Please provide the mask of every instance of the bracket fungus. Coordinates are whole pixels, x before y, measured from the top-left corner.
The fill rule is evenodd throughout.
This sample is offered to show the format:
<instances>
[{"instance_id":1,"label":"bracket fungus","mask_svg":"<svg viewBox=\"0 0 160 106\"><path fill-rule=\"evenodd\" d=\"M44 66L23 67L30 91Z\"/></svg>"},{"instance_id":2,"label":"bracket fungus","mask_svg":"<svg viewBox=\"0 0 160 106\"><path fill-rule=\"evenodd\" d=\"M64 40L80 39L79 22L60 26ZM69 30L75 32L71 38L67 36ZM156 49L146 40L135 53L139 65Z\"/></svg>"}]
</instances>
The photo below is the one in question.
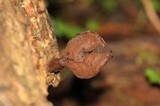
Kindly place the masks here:
<instances>
[{"instance_id":1,"label":"bracket fungus","mask_svg":"<svg viewBox=\"0 0 160 106\"><path fill-rule=\"evenodd\" d=\"M50 62L48 66L48 70L55 73L61 68L67 66L65 67L69 67L75 76L79 78L86 79L92 78L98 74L102 66L112 58L112 51L108 49L106 42L104 41L102 37L101 37L95 32L91 31L87 31L78 34L67 43L66 49L64 53L59 59L55 59Z\"/></svg>"}]
</instances>

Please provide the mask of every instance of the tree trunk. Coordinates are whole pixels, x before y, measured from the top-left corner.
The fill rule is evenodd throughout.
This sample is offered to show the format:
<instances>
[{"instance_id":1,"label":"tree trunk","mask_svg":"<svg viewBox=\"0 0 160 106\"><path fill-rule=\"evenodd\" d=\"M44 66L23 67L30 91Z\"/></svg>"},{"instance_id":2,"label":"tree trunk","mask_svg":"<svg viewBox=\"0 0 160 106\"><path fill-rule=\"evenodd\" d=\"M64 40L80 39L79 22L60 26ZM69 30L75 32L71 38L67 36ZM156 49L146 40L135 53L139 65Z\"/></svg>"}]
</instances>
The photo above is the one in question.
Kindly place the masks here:
<instances>
[{"instance_id":1,"label":"tree trunk","mask_svg":"<svg viewBox=\"0 0 160 106\"><path fill-rule=\"evenodd\" d=\"M52 104L47 101L46 97L47 93L47 87L50 83L54 86L58 85L60 79L60 75L47 72L46 67L49 61L53 58L58 58L59 54L57 46L57 42L55 37L52 38L53 32L49 21L49 17L43 0L0 0L0 57L0 65L1 63L0 70L0 106L25 106L29 105L34 106L49 106Z\"/></svg>"}]
</instances>

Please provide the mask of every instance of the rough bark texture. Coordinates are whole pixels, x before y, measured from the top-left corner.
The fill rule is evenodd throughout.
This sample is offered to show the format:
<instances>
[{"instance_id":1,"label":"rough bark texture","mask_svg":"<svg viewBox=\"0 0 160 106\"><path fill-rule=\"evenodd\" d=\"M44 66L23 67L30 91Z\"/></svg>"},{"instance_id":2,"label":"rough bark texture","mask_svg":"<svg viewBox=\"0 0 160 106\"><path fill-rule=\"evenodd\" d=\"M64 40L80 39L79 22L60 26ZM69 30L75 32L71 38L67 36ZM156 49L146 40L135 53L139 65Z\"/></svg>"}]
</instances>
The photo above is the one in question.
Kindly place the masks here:
<instances>
[{"instance_id":1,"label":"rough bark texture","mask_svg":"<svg viewBox=\"0 0 160 106\"><path fill-rule=\"evenodd\" d=\"M52 104L47 101L46 97L47 93L47 88L48 84L52 84L53 86L57 86L59 82L60 78L59 74L48 73L46 69L46 64L53 58L59 58L59 51L58 53L56 38L52 38L52 34L53 32L49 21L48 14L45 7L43 0L0 0L0 57L1 55L0 62L1 66L0 67L0 106L24 106L28 105L35 106L49 106Z\"/></svg>"}]
</instances>

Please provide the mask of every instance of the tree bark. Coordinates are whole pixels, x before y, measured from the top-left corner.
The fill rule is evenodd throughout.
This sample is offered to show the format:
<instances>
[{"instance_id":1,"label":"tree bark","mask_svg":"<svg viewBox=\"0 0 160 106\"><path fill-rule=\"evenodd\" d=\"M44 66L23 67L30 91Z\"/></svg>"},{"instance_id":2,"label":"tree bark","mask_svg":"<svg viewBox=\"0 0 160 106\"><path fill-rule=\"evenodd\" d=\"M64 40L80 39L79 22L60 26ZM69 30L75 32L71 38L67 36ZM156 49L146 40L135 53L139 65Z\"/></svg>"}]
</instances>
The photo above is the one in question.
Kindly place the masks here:
<instances>
[{"instance_id":1,"label":"tree bark","mask_svg":"<svg viewBox=\"0 0 160 106\"><path fill-rule=\"evenodd\" d=\"M53 31L51 27L48 14L44 4L44 0L0 0L0 57L1 55L0 62L1 66L0 67L0 106L25 106L29 105L34 106L48 106L53 105L46 100L47 90L47 86L50 84L57 86L60 80L60 75L58 74L50 73L46 70L46 66L52 58L58 58L59 55L56 38L53 35Z\"/></svg>"}]
</instances>

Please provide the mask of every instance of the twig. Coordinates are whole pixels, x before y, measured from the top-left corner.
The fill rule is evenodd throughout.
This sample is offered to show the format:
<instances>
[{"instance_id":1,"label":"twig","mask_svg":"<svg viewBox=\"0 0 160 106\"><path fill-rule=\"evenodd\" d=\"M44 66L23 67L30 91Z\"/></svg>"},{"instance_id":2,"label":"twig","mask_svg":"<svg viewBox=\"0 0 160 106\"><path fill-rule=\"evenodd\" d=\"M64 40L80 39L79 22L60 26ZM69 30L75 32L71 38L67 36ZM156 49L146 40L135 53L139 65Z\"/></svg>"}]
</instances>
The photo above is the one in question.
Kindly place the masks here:
<instances>
[{"instance_id":1,"label":"twig","mask_svg":"<svg viewBox=\"0 0 160 106\"><path fill-rule=\"evenodd\" d=\"M152 4L151 0L141 0L141 1L143 5L147 15L149 19L157 31L160 33L160 21L152 5Z\"/></svg>"}]
</instances>

